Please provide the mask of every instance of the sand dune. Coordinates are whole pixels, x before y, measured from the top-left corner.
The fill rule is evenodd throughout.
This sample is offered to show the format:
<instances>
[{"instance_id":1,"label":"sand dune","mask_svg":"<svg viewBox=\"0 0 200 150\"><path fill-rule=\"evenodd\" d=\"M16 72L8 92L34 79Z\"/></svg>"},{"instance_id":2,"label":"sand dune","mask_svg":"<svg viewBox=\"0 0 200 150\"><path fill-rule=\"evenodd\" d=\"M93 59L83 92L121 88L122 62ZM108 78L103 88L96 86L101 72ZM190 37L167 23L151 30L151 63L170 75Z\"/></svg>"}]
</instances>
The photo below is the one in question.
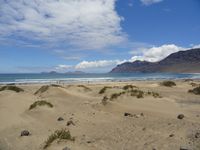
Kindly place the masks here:
<instances>
[{"instance_id":1,"label":"sand dune","mask_svg":"<svg viewBox=\"0 0 200 150\"><path fill-rule=\"evenodd\" d=\"M24 89L24 92L17 93L9 90L1 91L0 96L0 150L38 150L43 149L45 142L54 131L62 129L69 130L72 136L75 137L75 141L65 140L56 140L49 145L46 149L51 150L61 150L66 147L72 150L150 150L179 150L181 147L193 150L200 150L200 138L197 133L200 133L200 96L186 92L194 87L187 82L176 81L177 86L173 87L165 87L160 85L158 81L136 81L131 83L119 82L104 83L98 84L97 83L81 85L80 84L66 85L62 87L50 86L43 92L33 94L43 85L19 85L20 88ZM144 92L143 98L138 98L125 91L122 87L128 84L138 86L138 89ZM37 101L45 101L52 104L54 107L42 106L37 106L29 111L30 105ZM29 130L30 136L20 136L22 130ZM120 93L124 93L114 99L109 100L113 93ZM98 93L104 86L109 86L102 95ZM157 92L161 97L155 97L147 92ZM101 104L104 96L109 97L105 105ZM185 117L181 120L176 118L180 114L184 114ZM129 113L130 115L124 117L124 113ZM58 121L59 116L64 120ZM73 124L67 123L69 121L73 122Z\"/></svg>"}]
</instances>

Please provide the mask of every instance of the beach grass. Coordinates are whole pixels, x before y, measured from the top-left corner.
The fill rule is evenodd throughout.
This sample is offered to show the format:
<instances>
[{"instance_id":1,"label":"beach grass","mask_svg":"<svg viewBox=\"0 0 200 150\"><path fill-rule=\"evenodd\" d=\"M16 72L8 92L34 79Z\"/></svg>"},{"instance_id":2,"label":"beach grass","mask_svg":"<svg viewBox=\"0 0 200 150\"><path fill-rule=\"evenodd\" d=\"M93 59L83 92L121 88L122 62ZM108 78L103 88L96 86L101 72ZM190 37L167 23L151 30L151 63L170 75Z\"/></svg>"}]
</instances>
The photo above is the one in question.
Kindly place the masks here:
<instances>
[{"instance_id":1,"label":"beach grass","mask_svg":"<svg viewBox=\"0 0 200 150\"><path fill-rule=\"evenodd\" d=\"M55 140L67 140L74 141L75 139L75 138L71 136L71 134L69 130L61 129L62 130L57 130L52 134L51 134L45 142L45 144L43 148L44 149L48 148Z\"/></svg>"},{"instance_id":2,"label":"beach grass","mask_svg":"<svg viewBox=\"0 0 200 150\"><path fill-rule=\"evenodd\" d=\"M45 105L51 108L54 106L50 103L46 101L42 100L43 101L37 101L30 105L29 110L31 110L37 107L38 106L45 106Z\"/></svg>"},{"instance_id":3,"label":"beach grass","mask_svg":"<svg viewBox=\"0 0 200 150\"><path fill-rule=\"evenodd\" d=\"M0 88L0 91L9 90L17 92L17 93L25 91L23 89L16 86L10 85L6 85L8 86L4 86Z\"/></svg>"},{"instance_id":4,"label":"beach grass","mask_svg":"<svg viewBox=\"0 0 200 150\"><path fill-rule=\"evenodd\" d=\"M43 86L34 93L35 95L40 94L45 92L49 89L49 85L45 85Z\"/></svg>"},{"instance_id":5,"label":"beach grass","mask_svg":"<svg viewBox=\"0 0 200 150\"><path fill-rule=\"evenodd\" d=\"M198 87L197 87L193 89L188 91L190 93L192 93L196 95L200 95L200 86Z\"/></svg>"},{"instance_id":6,"label":"beach grass","mask_svg":"<svg viewBox=\"0 0 200 150\"><path fill-rule=\"evenodd\" d=\"M170 87L176 86L176 83L173 81L164 81L160 84L163 86Z\"/></svg>"},{"instance_id":7,"label":"beach grass","mask_svg":"<svg viewBox=\"0 0 200 150\"><path fill-rule=\"evenodd\" d=\"M92 91L90 88L84 85L78 85L78 87L80 87L84 89L86 91Z\"/></svg>"},{"instance_id":8,"label":"beach grass","mask_svg":"<svg viewBox=\"0 0 200 150\"><path fill-rule=\"evenodd\" d=\"M108 86L104 86L99 92L99 94L104 94L108 88L109 89L113 87Z\"/></svg>"}]
</instances>

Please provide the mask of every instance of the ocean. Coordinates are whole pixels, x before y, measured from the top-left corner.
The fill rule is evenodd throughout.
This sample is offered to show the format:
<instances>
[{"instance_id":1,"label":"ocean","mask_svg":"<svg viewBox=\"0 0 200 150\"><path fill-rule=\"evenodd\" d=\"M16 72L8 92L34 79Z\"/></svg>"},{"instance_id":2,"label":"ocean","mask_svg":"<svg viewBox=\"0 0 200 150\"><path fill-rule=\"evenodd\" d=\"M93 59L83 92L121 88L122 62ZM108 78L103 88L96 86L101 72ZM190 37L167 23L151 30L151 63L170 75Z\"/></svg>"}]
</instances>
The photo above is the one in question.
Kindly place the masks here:
<instances>
[{"instance_id":1,"label":"ocean","mask_svg":"<svg viewBox=\"0 0 200 150\"><path fill-rule=\"evenodd\" d=\"M62 74L57 73L53 74L40 73L36 74L0 74L0 84L9 84L16 83L14 84L33 83L58 83L60 82L64 83L83 82L97 82L116 81L122 81L141 80L160 80L179 79L200 79L200 74L187 74L167 73L125 73L109 74L111 73L103 74Z\"/></svg>"}]
</instances>

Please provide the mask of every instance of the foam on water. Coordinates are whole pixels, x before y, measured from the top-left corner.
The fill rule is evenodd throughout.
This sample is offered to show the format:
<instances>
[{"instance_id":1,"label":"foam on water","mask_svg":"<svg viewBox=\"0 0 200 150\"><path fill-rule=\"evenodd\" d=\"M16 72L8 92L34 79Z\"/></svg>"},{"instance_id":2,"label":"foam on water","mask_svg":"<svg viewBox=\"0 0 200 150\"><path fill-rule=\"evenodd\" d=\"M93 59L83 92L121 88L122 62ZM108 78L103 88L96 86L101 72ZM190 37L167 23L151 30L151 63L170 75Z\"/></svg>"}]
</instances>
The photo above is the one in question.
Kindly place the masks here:
<instances>
[{"instance_id":1,"label":"foam on water","mask_svg":"<svg viewBox=\"0 0 200 150\"><path fill-rule=\"evenodd\" d=\"M200 79L200 74L185 74L165 73L121 73L119 74L0 74L0 84L22 83L35 83L33 84L42 83L65 83L84 82L98 82L117 81L122 81L141 80L155 80L184 79Z\"/></svg>"}]
</instances>

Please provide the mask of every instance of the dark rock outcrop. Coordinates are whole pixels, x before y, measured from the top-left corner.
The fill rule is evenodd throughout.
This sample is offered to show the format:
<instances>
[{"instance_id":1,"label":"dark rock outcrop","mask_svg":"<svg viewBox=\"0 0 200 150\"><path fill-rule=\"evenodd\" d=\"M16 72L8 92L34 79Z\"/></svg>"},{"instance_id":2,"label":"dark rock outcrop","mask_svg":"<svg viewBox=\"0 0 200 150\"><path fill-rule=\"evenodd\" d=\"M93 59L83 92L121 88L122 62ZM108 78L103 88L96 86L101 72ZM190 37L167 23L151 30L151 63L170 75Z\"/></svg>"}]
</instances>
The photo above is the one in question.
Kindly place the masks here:
<instances>
[{"instance_id":1,"label":"dark rock outcrop","mask_svg":"<svg viewBox=\"0 0 200 150\"><path fill-rule=\"evenodd\" d=\"M112 70L110 73L134 73L138 72L147 73L162 72L181 73L200 73L200 48L196 48L198 49L193 49L184 51L180 51L169 55L169 56L162 60L158 62L137 61L131 62L126 62L122 64L118 65L114 68Z\"/></svg>"}]
</instances>

